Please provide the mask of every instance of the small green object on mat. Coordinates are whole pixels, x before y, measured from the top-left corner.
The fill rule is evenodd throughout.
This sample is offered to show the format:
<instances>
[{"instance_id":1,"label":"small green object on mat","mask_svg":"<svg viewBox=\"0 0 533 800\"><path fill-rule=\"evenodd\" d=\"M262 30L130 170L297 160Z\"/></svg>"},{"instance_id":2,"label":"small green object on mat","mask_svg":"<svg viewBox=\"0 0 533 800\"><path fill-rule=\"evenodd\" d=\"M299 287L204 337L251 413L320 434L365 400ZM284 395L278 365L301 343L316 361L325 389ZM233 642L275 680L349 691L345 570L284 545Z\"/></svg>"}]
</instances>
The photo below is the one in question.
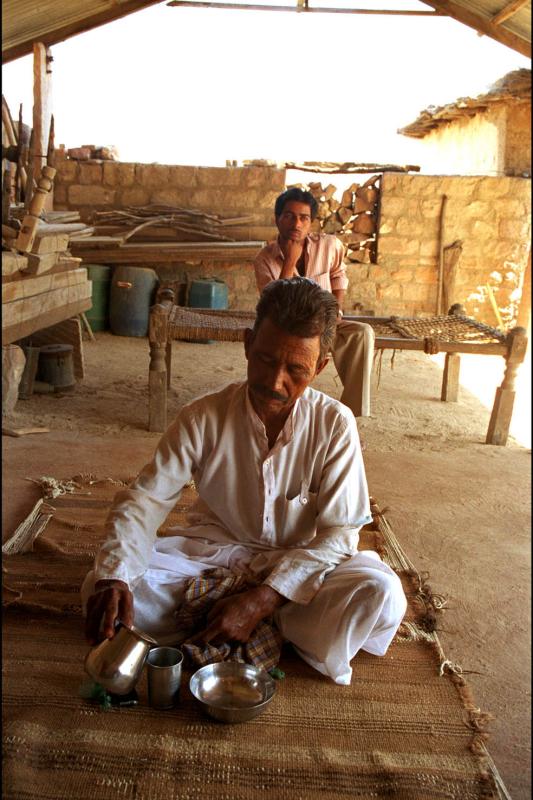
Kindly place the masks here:
<instances>
[{"instance_id":1,"label":"small green object on mat","mask_svg":"<svg viewBox=\"0 0 533 800\"><path fill-rule=\"evenodd\" d=\"M107 710L107 709L111 708L111 699L108 693L103 686L96 682L89 682L81 685L79 691L80 696L85 699L99 702L102 708Z\"/></svg>"},{"instance_id":2,"label":"small green object on mat","mask_svg":"<svg viewBox=\"0 0 533 800\"><path fill-rule=\"evenodd\" d=\"M285 672L278 667L273 667L269 672L270 675L276 680L281 680L285 678Z\"/></svg>"}]
</instances>

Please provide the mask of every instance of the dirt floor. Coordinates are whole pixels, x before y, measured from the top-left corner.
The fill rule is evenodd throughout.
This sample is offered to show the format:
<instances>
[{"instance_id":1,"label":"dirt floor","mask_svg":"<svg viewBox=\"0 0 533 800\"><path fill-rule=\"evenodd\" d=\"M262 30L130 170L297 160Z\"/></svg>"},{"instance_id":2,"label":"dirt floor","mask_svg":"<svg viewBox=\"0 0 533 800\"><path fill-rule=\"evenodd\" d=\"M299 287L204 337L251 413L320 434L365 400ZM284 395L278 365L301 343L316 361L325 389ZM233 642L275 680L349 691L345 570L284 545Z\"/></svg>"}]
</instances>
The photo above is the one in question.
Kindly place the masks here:
<instances>
[{"instance_id":1,"label":"dirt floor","mask_svg":"<svg viewBox=\"0 0 533 800\"><path fill-rule=\"evenodd\" d=\"M480 709L495 716L490 726L489 750L513 800L525 800L531 796L530 741L530 449L512 437L506 447L484 445L490 411L475 395L462 388L458 404L440 403L441 360L413 352L397 352L391 369L390 352L383 357L378 388L376 362L372 417L359 420L370 492L387 512L387 516L407 555L419 571L428 571L433 590L447 596L448 604L442 616L440 637L446 657L462 667ZM14 438L3 436L3 538L12 533L40 495L37 486L25 479L48 475L65 478L84 471L102 476L131 478L149 458L160 435L147 432L148 340L97 333L95 342L84 342L86 376L71 393L34 396L18 403L11 424L17 426L44 425L51 433ZM173 349L173 376L169 399L169 417L194 396L246 375L242 345L230 343L197 344L176 342ZM491 398L502 377L502 358L470 356L462 362L462 372L474 388L481 385ZM331 363L314 385L339 398L341 385Z\"/></svg>"}]
</instances>

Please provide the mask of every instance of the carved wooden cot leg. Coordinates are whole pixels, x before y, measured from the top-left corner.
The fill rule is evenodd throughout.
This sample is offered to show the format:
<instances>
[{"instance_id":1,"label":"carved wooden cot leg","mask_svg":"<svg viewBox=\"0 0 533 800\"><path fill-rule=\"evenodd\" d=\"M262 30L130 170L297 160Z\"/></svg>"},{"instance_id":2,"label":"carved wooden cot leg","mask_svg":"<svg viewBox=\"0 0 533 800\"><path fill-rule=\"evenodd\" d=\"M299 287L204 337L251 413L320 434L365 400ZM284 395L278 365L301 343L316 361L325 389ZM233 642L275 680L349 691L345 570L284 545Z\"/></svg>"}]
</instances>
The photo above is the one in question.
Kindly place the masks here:
<instances>
[{"instance_id":1,"label":"carved wooden cot leg","mask_svg":"<svg viewBox=\"0 0 533 800\"><path fill-rule=\"evenodd\" d=\"M515 397L515 382L518 369L525 357L527 346L527 337L525 328L517 327L507 333L507 341L508 349L504 376L501 386L497 388L486 437L486 443L496 445L505 445L507 441Z\"/></svg>"},{"instance_id":2,"label":"carved wooden cot leg","mask_svg":"<svg viewBox=\"0 0 533 800\"><path fill-rule=\"evenodd\" d=\"M460 357L460 353L446 353L441 391L441 401L452 402L457 402L459 389Z\"/></svg>"},{"instance_id":3,"label":"carved wooden cot leg","mask_svg":"<svg viewBox=\"0 0 533 800\"><path fill-rule=\"evenodd\" d=\"M150 309L149 330L150 360L149 371L149 431L158 432L165 432L167 424L167 377L166 360L169 308L161 304L156 304Z\"/></svg>"}]
</instances>

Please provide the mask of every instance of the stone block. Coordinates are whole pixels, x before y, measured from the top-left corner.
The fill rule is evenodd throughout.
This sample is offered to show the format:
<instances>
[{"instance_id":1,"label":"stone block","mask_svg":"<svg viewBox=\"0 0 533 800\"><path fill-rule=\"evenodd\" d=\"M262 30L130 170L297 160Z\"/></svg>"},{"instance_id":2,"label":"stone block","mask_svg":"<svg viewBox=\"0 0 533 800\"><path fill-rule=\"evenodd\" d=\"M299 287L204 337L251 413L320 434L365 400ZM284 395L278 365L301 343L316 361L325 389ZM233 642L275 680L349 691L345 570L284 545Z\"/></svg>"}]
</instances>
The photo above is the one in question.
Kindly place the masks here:
<instances>
[{"instance_id":1,"label":"stone block","mask_svg":"<svg viewBox=\"0 0 533 800\"><path fill-rule=\"evenodd\" d=\"M478 183L476 189L476 198L480 200L493 200L507 195L511 187L512 178L500 177L483 177L478 179Z\"/></svg>"},{"instance_id":2,"label":"stone block","mask_svg":"<svg viewBox=\"0 0 533 800\"><path fill-rule=\"evenodd\" d=\"M165 165L153 164L137 164L135 167L135 183L146 189L161 188L169 184L170 172L170 167Z\"/></svg>"},{"instance_id":3,"label":"stone block","mask_svg":"<svg viewBox=\"0 0 533 800\"><path fill-rule=\"evenodd\" d=\"M394 233L395 229L396 220L388 219L380 225L379 230L379 235L385 235L389 234Z\"/></svg>"},{"instance_id":4,"label":"stone block","mask_svg":"<svg viewBox=\"0 0 533 800\"><path fill-rule=\"evenodd\" d=\"M396 270L391 273L391 278L396 282L401 283L411 281L413 278L413 270L411 269L404 268Z\"/></svg>"},{"instance_id":5,"label":"stone block","mask_svg":"<svg viewBox=\"0 0 533 800\"><path fill-rule=\"evenodd\" d=\"M212 213L217 213L220 209L224 209L226 214L229 212L230 208L234 207L234 203L228 202L231 197L241 193L220 189L204 189L194 189L190 194L190 208L198 209ZM239 202L243 202L244 196L238 198Z\"/></svg>"},{"instance_id":6,"label":"stone block","mask_svg":"<svg viewBox=\"0 0 533 800\"><path fill-rule=\"evenodd\" d=\"M79 185L75 184L68 187L68 201L71 206L88 205L100 206L103 205L112 205L114 201L115 195L114 191L103 186Z\"/></svg>"},{"instance_id":7,"label":"stone block","mask_svg":"<svg viewBox=\"0 0 533 800\"><path fill-rule=\"evenodd\" d=\"M119 206L144 206L150 202L150 192L148 188L143 186L136 185L129 187L125 187L117 191L117 198L119 202Z\"/></svg>"},{"instance_id":8,"label":"stone block","mask_svg":"<svg viewBox=\"0 0 533 800\"><path fill-rule=\"evenodd\" d=\"M63 182L67 183L78 182L78 177L79 163L72 160L66 160L58 164L55 180L55 184Z\"/></svg>"},{"instance_id":9,"label":"stone block","mask_svg":"<svg viewBox=\"0 0 533 800\"><path fill-rule=\"evenodd\" d=\"M270 167L265 167L252 166L242 168L242 174L241 183L242 187L259 188L268 191L276 191L278 195L284 190L286 177L285 170L281 170Z\"/></svg>"},{"instance_id":10,"label":"stone block","mask_svg":"<svg viewBox=\"0 0 533 800\"><path fill-rule=\"evenodd\" d=\"M194 206L191 205L191 190L169 186L151 190L147 189L145 190L149 198L149 203L165 205L190 209Z\"/></svg>"},{"instance_id":11,"label":"stone block","mask_svg":"<svg viewBox=\"0 0 533 800\"><path fill-rule=\"evenodd\" d=\"M103 162L103 183L108 186L117 187L132 186L135 180L135 163Z\"/></svg>"},{"instance_id":12,"label":"stone block","mask_svg":"<svg viewBox=\"0 0 533 800\"><path fill-rule=\"evenodd\" d=\"M435 265L431 266L419 267L414 270L413 279L413 283L418 284L436 284L438 275L437 273L437 269Z\"/></svg>"},{"instance_id":13,"label":"stone block","mask_svg":"<svg viewBox=\"0 0 533 800\"><path fill-rule=\"evenodd\" d=\"M402 298L407 301L412 301L420 303L427 304L427 311L431 311L433 314L436 300L436 289L424 284L410 283L402 286Z\"/></svg>"},{"instance_id":14,"label":"stone block","mask_svg":"<svg viewBox=\"0 0 533 800\"><path fill-rule=\"evenodd\" d=\"M407 198L403 197L390 196L382 192L381 199L381 221L385 220L387 222L393 222L395 218L405 213L407 209Z\"/></svg>"},{"instance_id":15,"label":"stone block","mask_svg":"<svg viewBox=\"0 0 533 800\"><path fill-rule=\"evenodd\" d=\"M414 255L418 253L419 247L419 241L416 239L406 237L394 236L379 237L378 244L378 253L404 255Z\"/></svg>"},{"instance_id":16,"label":"stone block","mask_svg":"<svg viewBox=\"0 0 533 800\"><path fill-rule=\"evenodd\" d=\"M196 167L197 187L201 189L213 188L214 189L225 186L240 186L241 180L241 171L245 168L217 167Z\"/></svg>"},{"instance_id":17,"label":"stone block","mask_svg":"<svg viewBox=\"0 0 533 800\"><path fill-rule=\"evenodd\" d=\"M498 235L503 238L526 239L530 234L530 226L528 222L524 220L520 220L505 218L507 219L501 219L498 226Z\"/></svg>"},{"instance_id":18,"label":"stone block","mask_svg":"<svg viewBox=\"0 0 533 800\"><path fill-rule=\"evenodd\" d=\"M81 162L79 165L79 183L87 185L101 185L103 173L102 164L93 162Z\"/></svg>"},{"instance_id":19,"label":"stone block","mask_svg":"<svg viewBox=\"0 0 533 800\"><path fill-rule=\"evenodd\" d=\"M382 299L399 299L401 296L401 286L398 284L390 284L388 285L383 285L379 287L380 294Z\"/></svg>"},{"instance_id":20,"label":"stone block","mask_svg":"<svg viewBox=\"0 0 533 800\"><path fill-rule=\"evenodd\" d=\"M200 168L195 166L177 165L171 165L168 167L169 173L169 177L168 179L171 186L189 191L198 186L198 172Z\"/></svg>"},{"instance_id":21,"label":"stone block","mask_svg":"<svg viewBox=\"0 0 533 800\"><path fill-rule=\"evenodd\" d=\"M403 238L416 241L418 245L422 237L428 234L432 228L436 229L436 225L434 221L425 220L421 218L413 218L409 216L398 218L396 225L396 234Z\"/></svg>"},{"instance_id":22,"label":"stone block","mask_svg":"<svg viewBox=\"0 0 533 800\"><path fill-rule=\"evenodd\" d=\"M67 204L67 186L62 183L54 185L54 209L59 211L58 206L60 204Z\"/></svg>"},{"instance_id":23,"label":"stone block","mask_svg":"<svg viewBox=\"0 0 533 800\"><path fill-rule=\"evenodd\" d=\"M2 417L9 417L13 412L17 402L19 385L23 373L26 360L24 353L21 347L13 344L10 344L2 347Z\"/></svg>"},{"instance_id":24,"label":"stone block","mask_svg":"<svg viewBox=\"0 0 533 800\"><path fill-rule=\"evenodd\" d=\"M478 219L474 221L471 227L471 234L477 239L484 241L498 238L498 230L495 224L486 222Z\"/></svg>"},{"instance_id":25,"label":"stone block","mask_svg":"<svg viewBox=\"0 0 533 800\"><path fill-rule=\"evenodd\" d=\"M387 282L391 280L391 270L386 267L379 264L370 264L368 268L368 275L369 279L375 282L379 283L383 282Z\"/></svg>"},{"instance_id":26,"label":"stone block","mask_svg":"<svg viewBox=\"0 0 533 800\"><path fill-rule=\"evenodd\" d=\"M420 204L422 217L426 220L429 219L433 220L440 217L442 206L442 197L433 197L422 200Z\"/></svg>"},{"instance_id":27,"label":"stone block","mask_svg":"<svg viewBox=\"0 0 533 800\"><path fill-rule=\"evenodd\" d=\"M436 239L430 239L426 240L420 240L420 248L419 252L421 257L432 257L437 258L438 254L438 243Z\"/></svg>"},{"instance_id":28,"label":"stone block","mask_svg":"<svg viewBox=\"0 0 533 800\"><path fill-rule=\"evenodd\" d=\"M468 219L476 218L484 220L489 219L494 212L494 206L487 201L479 200L469 200L461 209L461 214L465 215Z\"/></svg>"}]
</instances>

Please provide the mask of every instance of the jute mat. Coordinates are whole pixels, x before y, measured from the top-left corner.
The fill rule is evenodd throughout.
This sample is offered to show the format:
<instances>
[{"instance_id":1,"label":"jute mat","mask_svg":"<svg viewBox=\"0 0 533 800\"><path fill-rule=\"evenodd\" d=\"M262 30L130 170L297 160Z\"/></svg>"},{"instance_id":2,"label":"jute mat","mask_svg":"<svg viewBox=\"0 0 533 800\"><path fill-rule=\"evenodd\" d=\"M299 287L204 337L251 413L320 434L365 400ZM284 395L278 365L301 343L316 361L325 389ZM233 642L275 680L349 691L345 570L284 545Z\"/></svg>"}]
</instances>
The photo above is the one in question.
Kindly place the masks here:
<instances>
[{"instance_id":1,"label":"jute mat","mask_svg":"<svg viewBox=\"0 0 533 800\"><path fill-rule=\"evenodd\" d=\"M475 706L459 668L444 658L435 630L443 598L432 593L425 576L417 573L397 542L384 514L373 504L374 522L363 530L361 548L375 548L400 575L409 598L409 611L386 657L379 658L360 652L353 661L354 675L350 687L337 686L303 663L287 645L280 663L286 677L278 682L276 697L264 714L246 724L224 725L202 715L188 689L188 673L183 676L180 706L171 711L155 711L148 706L144 673L138 685L139 706L106 710L79 697L80 686L88 680L82 665L88 649L83 637L79 589L102 536L102 523L120 481L84 475L58 485L73 490L49 499L34 514L33 531L23 530L4 549L3 709L3 797L7 800L219 800L328 800L332 798L396 798L400 800L474 800L506 797L506 793L484 744L486 717ZM195 495L189 486L161 532L180 521Z\"/></svg>"}]
</instances>

